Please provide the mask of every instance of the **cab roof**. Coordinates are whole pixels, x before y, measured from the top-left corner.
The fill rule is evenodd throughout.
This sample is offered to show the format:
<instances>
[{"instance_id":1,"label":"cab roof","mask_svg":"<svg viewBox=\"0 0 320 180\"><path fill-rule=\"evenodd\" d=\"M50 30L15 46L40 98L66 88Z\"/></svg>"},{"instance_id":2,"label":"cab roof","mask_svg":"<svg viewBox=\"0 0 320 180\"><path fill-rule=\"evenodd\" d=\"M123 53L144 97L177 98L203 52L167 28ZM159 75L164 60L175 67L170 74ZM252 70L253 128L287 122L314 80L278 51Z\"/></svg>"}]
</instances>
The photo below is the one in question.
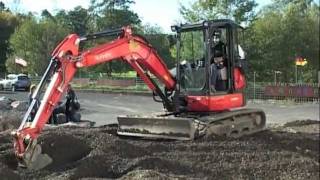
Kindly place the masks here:
<instances>
[{"instance_id":1,"label":"cab roof","mask_svg":"<svg viewBox=\"0 0 320 180\"><path fill-rule=\"evenodd\" d=\"M206 20L200 23L190 24L183 24L172 26L171 27L172 31L177 32L185 32L190 31L201 30L210 27L226 27L228 26L232 28L239 28L243 29L244 28L232 20L228 19L217 19L215 20Z\"/></svg>"}]
</instances>

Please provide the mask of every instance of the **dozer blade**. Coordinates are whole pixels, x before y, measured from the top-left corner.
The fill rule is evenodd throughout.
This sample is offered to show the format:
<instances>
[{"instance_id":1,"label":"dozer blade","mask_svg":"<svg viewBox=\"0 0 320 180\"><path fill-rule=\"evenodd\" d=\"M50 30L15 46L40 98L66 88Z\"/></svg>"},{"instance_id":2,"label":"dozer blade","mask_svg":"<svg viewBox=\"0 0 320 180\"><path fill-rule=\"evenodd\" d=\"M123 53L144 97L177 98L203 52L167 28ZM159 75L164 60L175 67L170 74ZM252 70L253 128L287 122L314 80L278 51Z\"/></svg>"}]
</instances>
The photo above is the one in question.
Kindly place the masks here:
<instances>
[{"instance_id":1,"label":"dozer blade","mask_svg":"<svg viewBox=\"0 0 320 180\"><path fill-rule=\"evenodd\" d=\"M20 162L19 161L19 166L25 167L32 170L38 170L43 168L50 164L53 160L46 154L42 154L42 149L40 145L38 145L36 140L33 140L29 145L24 153L24 154Z\"/></svg>"},{"instance_id":2,"label":"dozer blade","mask_svg":"<svg viewBox=\"0 0 320 180\"><path fill-rule=\"evenodd\" d=\"M132 116L129 115L125 116L118 116L118 130L116 134L126 136L132 136L148 138L168 139L185 140L190 140L194 139L195 135L196 128L195 128L193 123L193 119L189 118L168 117L150 116L138 116L136 115Z\"/></svg>"}]
</instances>

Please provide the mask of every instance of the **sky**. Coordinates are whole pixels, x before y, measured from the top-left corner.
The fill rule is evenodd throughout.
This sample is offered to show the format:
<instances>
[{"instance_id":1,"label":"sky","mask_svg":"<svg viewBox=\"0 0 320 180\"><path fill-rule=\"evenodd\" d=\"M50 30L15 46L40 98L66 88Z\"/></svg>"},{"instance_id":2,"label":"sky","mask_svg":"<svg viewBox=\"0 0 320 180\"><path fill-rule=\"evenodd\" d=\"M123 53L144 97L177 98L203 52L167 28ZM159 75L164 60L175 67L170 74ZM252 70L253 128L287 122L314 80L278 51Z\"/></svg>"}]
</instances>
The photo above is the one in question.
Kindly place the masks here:
<instances>
[{"instance_id":1,"label":"sky","mask_svg":"<svg viewBox=\"0 0 320 180\"><path fill-rule=\"evenodd\" d=\"M135 4L131 6L131 9L138 14L141 19L143 24L147 24L146 23L154 25L156 24L162 28L166 32L170 32L170 26L175 24L181 21L181 17L179 13L180 3L187 6L195 0L135 0ZM82 7L86 8L89 6L90 0L0 0L4 2L6 6L15 11L29 12L28 11L40 14L43 9L47 9L52 13L56 12L60 9L70 10L77 6L81 5ZM255 0L259 4L258 8L271 3L271 0ZM20 5L16 5L19 3L20 1Z\"/></svg>"}]
</instances>

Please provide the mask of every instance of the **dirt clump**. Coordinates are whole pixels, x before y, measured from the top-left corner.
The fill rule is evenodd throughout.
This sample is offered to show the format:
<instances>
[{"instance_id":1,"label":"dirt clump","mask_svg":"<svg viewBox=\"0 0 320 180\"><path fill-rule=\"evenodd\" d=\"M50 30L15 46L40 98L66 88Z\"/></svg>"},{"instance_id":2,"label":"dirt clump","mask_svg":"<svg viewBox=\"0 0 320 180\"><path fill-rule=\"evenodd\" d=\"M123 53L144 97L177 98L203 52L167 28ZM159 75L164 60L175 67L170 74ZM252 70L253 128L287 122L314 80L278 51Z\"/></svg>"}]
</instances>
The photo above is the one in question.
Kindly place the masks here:
<instances>
[{"instance_id":1,"label":"dirt clump","mask_svg":"<svg viewBox=\"0 0 320 180\"><path fill-rule=\"evenodd\" d=\"M20 112L12 110L9 112L7 112L1 113L1 109L0 111L0 132L7 131L5 130L10 130L18 128L21 123L22 115Z\"/></svg>"},{"instance_id":2,"label":"dirt clump","mask_svg":"<svg viewBox=\"0 0 320 180\"><path fill-rule=\"evenodd\" d=\"M0 176L2 180L19 180L21 179L19 175L11 169L9 168L5 165L1 163L0 164Z\"/></svg>"},{"instance_id":3,"label":"dirt clump","mask_svg":"<svg viewBox=\"0 0 320 180\"><path fill-rule=\"evenodd\" d=\"M320 136L319 135L320 129L320 121L313 120L309 120L308 118L308 120L304 120L298 121L300 120L289 122L283 125L282 129L288 132L297 133L301 132L305 133L309 133Z\"/></svg>"},{"instance_id":4,"label":"dirt clump","mask_svg":"<svg viewBox=\"0 0 320 180\"><path fill-rule=\"evenodd\" d=\"M168 175L161 173L158 172L153 170L134 170L136 171L132 171L120 178L120 180L124 180L141 179L146 179L163 180L180 179L185 179L188 177L184 176L180 176ZM188 179L190 179L189 177Z\"/></svg>"},{"instance_id":5,"label":"dirt clump","mask_svg":"<svg viewBox=\"0 0 320 180\"><path fill-rule=\"evenodd\" d=\"M19 168L13 154L12 144L9 134L0 134L0 168L5 166L6 172L16 174L22 179L91 179L108 178L113 179L117 178L124 179L220 179L319 179L319 138L316 131L307 133L298 130L294 133L286 131L286 126L261 132L254 135L237 139L200 139L193 141L160 141L132 138L124 138L116 135L117 126L102 126L104 127L88 128L64 127L47 130L40 136L39 141L44 152L53 158L54 162L44 169L37 171L31 171ZM301 130L306 126L315 125L315 123L299 124Z\"/></svg>"},{"instance_id":6,"label":"dirt clump","mask_svg":"<svg viewBox=\"0 0 320 180\"><path fill-rule=\"evenodd\" d=\"M283 125L283 127L292 127L299 126L314 125L318 125L318 126L320 125L320 121L307 119L308 120L299 120L288 122Z\"/></svg>"},{"instance_id":7,"label":"dirt clump","mask_svg":"<svg viewBox=\"0 0 320 180\"><path fill-rule=\"evenodd\" d=\"M11 104L14 100L7 98L3 96L1 96L0 99L0 109L3 110L10 110L12 109Z\"/></svg>"},{"instance_id":8,"label":"dirt clump","mask_svg":"<svg viewBox=\"0 0 320 180\"><path fill-rule=\"evenodd\" d=\"M0 97L0 132L6 131L7 130L11 130L16 128L20 125L24 112L26 109L26 102L22 102L16 101L15 100L2 97ZM10 105L14 102L15 104L15 106Z\"/></svg>"}]
</instances>

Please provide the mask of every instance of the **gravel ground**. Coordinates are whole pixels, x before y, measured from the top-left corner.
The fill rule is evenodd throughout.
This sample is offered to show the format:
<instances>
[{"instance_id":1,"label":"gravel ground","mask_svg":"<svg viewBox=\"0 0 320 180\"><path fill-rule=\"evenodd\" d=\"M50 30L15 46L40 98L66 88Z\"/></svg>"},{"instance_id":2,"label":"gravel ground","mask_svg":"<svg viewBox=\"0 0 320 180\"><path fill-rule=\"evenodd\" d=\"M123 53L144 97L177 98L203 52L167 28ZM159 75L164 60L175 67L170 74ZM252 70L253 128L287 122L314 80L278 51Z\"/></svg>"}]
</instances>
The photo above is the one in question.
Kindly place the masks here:
<instances>
[{"instance_id":1,"label":"gravel ground","mask_svg":"<svg viewBox=\"0 0 320 180\"><path fill-rule=\"evenodd\" d=\"M158 141L133 138L125 138L116 136L116 125L107 125L91 128L61 127L44 131L39 140L44 152L53 158L53 163L41 170L35 171L19 168L13 153L12 140L9 130L19 125L13 120L21 118L23 112L15 109L0 109L0 128L2 127L0 134L0 179L94 179L99 178L140 179L254 179L319 179L319 121L302 119L271 127L267 130L254 135L237 139L227 139L211 137L189 141Z\"/></svg>"},{"instance_id":2,"label":"gravel ground","mask_svg":"<svg viewBox=\"0 0 320 180\"><path fill-rule=\"evenodd\" d=\"M117 126L107 126L92 128L61 127L44 131L39 140L44 152L53 158L53 163L41 170L35 171L19 168L13 153L12 140L8 130L0 133L0 175L1 179L82 179L105 178L136 179L174 179L178 178L211 179L319 179L319 121L296 121L250 136L238 139L209 138L192 141L160 141L118 137L116 133Z\"/></svg>"}]
</instances>

